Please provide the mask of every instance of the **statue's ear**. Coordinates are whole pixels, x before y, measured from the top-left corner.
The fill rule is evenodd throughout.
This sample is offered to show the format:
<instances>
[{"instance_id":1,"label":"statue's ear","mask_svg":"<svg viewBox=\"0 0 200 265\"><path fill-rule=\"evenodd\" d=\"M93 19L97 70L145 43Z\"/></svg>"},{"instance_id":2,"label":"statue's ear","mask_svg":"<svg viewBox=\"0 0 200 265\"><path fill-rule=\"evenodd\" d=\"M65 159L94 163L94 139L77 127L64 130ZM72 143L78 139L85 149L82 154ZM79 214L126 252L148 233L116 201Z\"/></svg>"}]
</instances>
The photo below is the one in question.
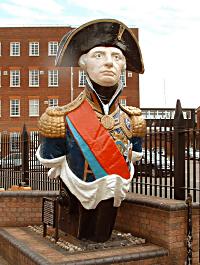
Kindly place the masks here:
<instances>
[{"instance_id":1,"label":"statue's ear","mask_svg":"<svg viewBox=\"0 0 200 265\"><path fill-rule=\"evenodd\" d=\"M84 54L80 56L78 63L82 70L86 71L86 67L87 69L86 65L87 61L87 57L86 54Z\"/></svg>"}]
</instances>

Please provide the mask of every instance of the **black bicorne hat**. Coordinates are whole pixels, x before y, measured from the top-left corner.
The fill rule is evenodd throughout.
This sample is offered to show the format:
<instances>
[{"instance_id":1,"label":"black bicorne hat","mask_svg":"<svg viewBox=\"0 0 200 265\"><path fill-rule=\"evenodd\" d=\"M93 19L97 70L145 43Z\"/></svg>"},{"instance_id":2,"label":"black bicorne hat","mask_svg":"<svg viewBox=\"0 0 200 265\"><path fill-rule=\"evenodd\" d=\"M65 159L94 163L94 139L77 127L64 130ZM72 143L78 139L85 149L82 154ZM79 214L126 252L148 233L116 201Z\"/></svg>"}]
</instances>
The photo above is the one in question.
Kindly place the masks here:
<instances>
[{"instance_id":1,"label":"black bicorne hat","mask_svg":"<svg viewBox=\"0 0 200 265\"><path fill-rule=\"evenodd\" d=\"M123 53L126 58L126 69L138 73L144 73L144 68L141 51L136 37L130 29L120 21L112 19L101 19L89 22L77 28L70 31L65 35L63 37L60 43L56 59L56 66L72 66L76 67L80 65L78 65L79 58L82 54L86 53L91 49L98 46L111 46L119 48Z\"/></svg>"}]
</instances>

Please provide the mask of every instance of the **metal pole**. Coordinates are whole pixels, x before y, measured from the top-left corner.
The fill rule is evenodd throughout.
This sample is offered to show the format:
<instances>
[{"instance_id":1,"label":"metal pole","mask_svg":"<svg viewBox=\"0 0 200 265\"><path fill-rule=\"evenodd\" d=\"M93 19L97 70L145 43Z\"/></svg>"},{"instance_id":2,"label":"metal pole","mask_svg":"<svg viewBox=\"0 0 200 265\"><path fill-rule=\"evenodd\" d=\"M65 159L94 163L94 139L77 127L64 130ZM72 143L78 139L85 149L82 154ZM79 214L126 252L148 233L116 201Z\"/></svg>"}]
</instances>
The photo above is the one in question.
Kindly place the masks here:
<instances>
[{"instance_id":1,"label":"metal pole","mask_svg":"<svg viewBox=\"0 0 200 265\"><path fill-rule=\"evenodd\" d=\"M192 232L192 198L191 194L188 194L188 198L187 198L186 202L188 209L188 214L187 231L187 265L192 265L192 239L193 241Z\"/></svg>"},{"instance_id":2,"label":"metal pole","mask_svg":"<svg viewBox=\"0 0 200 265\"><path fill-rule=\"evenodd\" d=\"M174 179L174 198L180 200L185 200L185 135L184 131L185 127L185 121L183 117L183 112L181 106L180 100L177 100L175 115L174 120L174 174L175 172Z\"/></svg>"},{"instance_id":3,"label":"metal pole","mask_svg":"<svg viewBox=\"0 0 200 265\"><path fill-rule=\"evenodd\" d=\"M23 128L22 137L22 168L23 182L28 185L29 183L29 148L28 135L25 124L24 124Z\"/></svg>"}]
</instances>

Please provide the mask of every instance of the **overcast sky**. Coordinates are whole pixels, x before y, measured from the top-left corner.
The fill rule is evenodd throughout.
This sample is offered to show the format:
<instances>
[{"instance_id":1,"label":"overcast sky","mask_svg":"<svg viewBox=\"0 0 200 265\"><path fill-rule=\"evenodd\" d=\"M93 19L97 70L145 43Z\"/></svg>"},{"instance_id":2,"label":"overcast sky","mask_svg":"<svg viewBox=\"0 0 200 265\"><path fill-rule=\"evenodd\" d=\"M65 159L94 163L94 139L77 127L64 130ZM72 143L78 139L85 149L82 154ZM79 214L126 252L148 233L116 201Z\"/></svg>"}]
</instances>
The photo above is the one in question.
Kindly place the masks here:
<instances>
[{"instance_id":1,"label":"overcast sky","mask_svg":"<svg viewBox=\"0 0 200 265\"><path fill-rule=\"evenodd\" d=\"M2 0L0 3L0 26L56 25L77 26L94 19L105 18L112 18L120 20L129 26L139 28L139 40L143 56L145 68L145 73L140 76L140 101L141 107L175 107L177 99L180 99L183 108L197 108L200 104L200 76L199 72L200 56L200 0L128 0L118 1L120 0Z\"/></svg>"}]
</instances>

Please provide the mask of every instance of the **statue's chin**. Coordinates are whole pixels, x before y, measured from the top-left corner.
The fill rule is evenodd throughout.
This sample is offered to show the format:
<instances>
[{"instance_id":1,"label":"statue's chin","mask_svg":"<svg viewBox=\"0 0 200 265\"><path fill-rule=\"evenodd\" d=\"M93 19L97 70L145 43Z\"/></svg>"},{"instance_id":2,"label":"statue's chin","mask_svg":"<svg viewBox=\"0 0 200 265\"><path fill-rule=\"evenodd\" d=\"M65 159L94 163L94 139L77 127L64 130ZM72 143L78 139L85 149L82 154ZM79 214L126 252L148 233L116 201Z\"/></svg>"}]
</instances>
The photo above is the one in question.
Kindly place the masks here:
<instances>
[{"instance_id":1,"label":"statue's chin","mask_svg":"<svg viewBox=\"0 0 200 265\"><path fill-rule=\"evenodd\" d=\"M111 77L113 76L106 76L102 78L97 78L93 76L89 78L91 79L89 80L91 80L97 84L104 87L112 87L116 85L117 83L118 85L118 80L116 80L116 78Z\"/></svg>"}]
</instances>

